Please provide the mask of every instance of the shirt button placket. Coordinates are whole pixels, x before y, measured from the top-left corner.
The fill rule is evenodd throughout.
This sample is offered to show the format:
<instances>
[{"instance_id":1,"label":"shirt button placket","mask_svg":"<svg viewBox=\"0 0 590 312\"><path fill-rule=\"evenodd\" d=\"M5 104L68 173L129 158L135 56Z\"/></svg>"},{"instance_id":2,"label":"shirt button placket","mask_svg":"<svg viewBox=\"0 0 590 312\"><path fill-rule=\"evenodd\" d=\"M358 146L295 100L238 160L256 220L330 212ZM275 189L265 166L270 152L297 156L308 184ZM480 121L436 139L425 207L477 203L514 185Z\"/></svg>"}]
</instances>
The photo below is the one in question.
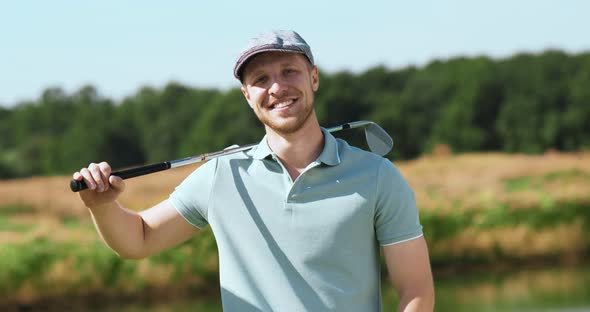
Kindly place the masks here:
<instances>
[{"instance_id":1,"label":"shirt button placket","mask_svg":"<svg viewBox=\"0 0 590 312\"><path fill-rule=\"evenodd\" d=\"M298 178L292 185L288 195L288 201L291 202L296 202L297 199L299 195L299 192L300 186L302 182L303 176L299 176Z\"/></svg>"}]
</instances>

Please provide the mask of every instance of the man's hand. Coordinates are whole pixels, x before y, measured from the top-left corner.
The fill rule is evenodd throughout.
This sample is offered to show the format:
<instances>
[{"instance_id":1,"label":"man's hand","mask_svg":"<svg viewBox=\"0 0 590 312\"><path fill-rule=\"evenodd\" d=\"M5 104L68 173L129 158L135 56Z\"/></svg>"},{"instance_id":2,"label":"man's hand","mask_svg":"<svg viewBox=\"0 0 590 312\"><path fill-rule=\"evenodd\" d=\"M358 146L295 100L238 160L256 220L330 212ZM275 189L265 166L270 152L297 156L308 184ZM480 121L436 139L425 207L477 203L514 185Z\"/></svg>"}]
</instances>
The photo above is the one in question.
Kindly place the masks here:
<instances>
[{"instance_id":1,"label":"man's hand","mask_svg":"<svg viewBox=\"0 0 590 312\"><path fill-rule=\"evenodd\" d=\"M105 162L98 163L100 164L93 163L77 172L73 173L73 178L78 181L84 180L89 189L79 192L79 196L87 207L92 209L104 205L112 204L125 189L125 182L119 177L115 176L111 176L111 168L109 164Z\"/></svg>"}]
</instances>

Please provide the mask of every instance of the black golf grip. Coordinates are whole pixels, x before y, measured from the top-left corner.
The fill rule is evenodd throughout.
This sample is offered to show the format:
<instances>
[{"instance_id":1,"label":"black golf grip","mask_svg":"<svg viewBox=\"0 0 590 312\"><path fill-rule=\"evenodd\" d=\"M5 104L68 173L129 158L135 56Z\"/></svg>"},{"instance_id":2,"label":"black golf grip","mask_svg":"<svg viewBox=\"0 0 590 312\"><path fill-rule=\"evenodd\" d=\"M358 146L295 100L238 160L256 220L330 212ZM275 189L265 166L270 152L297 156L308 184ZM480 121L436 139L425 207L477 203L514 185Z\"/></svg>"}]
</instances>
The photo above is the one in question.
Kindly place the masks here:
<instances>
[{"instance_id":1,"label":"black golf grip","mask_svg":"<svg viewBox=\"0 0 590 312\"><path fill-rule=\"evenodd\" d=\"M171 165L170 162L163 162L155 164L132 168L124 170L111 173L111 175L118 176L124 179L140 176L156 172L165 170L170 169ZM78 192L88 188L84 180L79 181L72 179L70 182L70 187L73 192Z\"/></svg>"}]
</instances>

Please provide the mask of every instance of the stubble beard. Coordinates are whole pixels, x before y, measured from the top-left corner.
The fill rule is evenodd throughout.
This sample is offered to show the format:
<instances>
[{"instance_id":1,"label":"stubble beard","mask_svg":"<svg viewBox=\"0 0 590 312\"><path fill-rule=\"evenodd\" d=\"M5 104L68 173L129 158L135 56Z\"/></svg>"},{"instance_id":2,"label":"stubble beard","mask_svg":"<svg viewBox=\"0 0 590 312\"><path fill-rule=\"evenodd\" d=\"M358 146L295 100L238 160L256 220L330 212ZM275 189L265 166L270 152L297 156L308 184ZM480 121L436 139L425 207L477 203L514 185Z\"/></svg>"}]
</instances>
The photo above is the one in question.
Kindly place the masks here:
<instances>
[{"instance_id":1,"label":"stubble beard","mask_svg":"<svg viewBox=\"0 0 590 312\"><path fill-rule=\"evenodd\" d=\"M311 105L304 105L303 110L296 117L294 121L289 121L284 123L275 121L268 115L263 114L257 111L256 114L261 123L275 132L281 134L291 134L296 132L303 127L310 117L314 111L313 98L312 99Z\"/></svg>"}]
</instances>

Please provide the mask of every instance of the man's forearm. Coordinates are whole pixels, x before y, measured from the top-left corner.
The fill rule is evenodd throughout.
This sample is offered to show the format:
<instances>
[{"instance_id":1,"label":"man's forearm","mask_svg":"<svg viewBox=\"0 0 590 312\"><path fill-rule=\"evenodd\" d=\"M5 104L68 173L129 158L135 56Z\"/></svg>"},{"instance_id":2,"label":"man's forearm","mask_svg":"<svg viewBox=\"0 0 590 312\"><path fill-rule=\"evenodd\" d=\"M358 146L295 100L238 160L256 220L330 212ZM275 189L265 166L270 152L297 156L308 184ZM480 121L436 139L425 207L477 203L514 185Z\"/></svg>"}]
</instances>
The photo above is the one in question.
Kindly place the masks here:
<instances>
[{"instance_id":1,"label":"man's forearm","mask_svg":"<svg viewBox=\"0 0 590 312\"><path fill-rule=\"evenodd\" d=\"M433 291L420 295L403 295L401 296L399 305L397 310L401 312L401 311L406 312L429 312L434 310L434 295Z\"/></svg>"},{"instance_id":2,"label":"man's forearm","mask_svg":"<svg viewBox=\"0 0 590 312\"><path fill-rule=\"evenodd\" d=\"M140 215L137 212L124 208L117 201L103 206L95 207L89 210L97 230L104 242L122 258L142 258L145 256L142 251L144 244L144 223Z\"/></svg>"},{"instance_id":3,"label":"man's forearm","mask_svg":"<svg viewBox=\"0 0 590 312\"><path fill-rule=\"evenodd\" d=\"M400 297L400 303L398 307L398 311L433 311L435 297L433 277L432 276L426 242L423 236L397 244L384 246L384 255L390 278L394 286Z\"/></svg>"}]
</instances>

